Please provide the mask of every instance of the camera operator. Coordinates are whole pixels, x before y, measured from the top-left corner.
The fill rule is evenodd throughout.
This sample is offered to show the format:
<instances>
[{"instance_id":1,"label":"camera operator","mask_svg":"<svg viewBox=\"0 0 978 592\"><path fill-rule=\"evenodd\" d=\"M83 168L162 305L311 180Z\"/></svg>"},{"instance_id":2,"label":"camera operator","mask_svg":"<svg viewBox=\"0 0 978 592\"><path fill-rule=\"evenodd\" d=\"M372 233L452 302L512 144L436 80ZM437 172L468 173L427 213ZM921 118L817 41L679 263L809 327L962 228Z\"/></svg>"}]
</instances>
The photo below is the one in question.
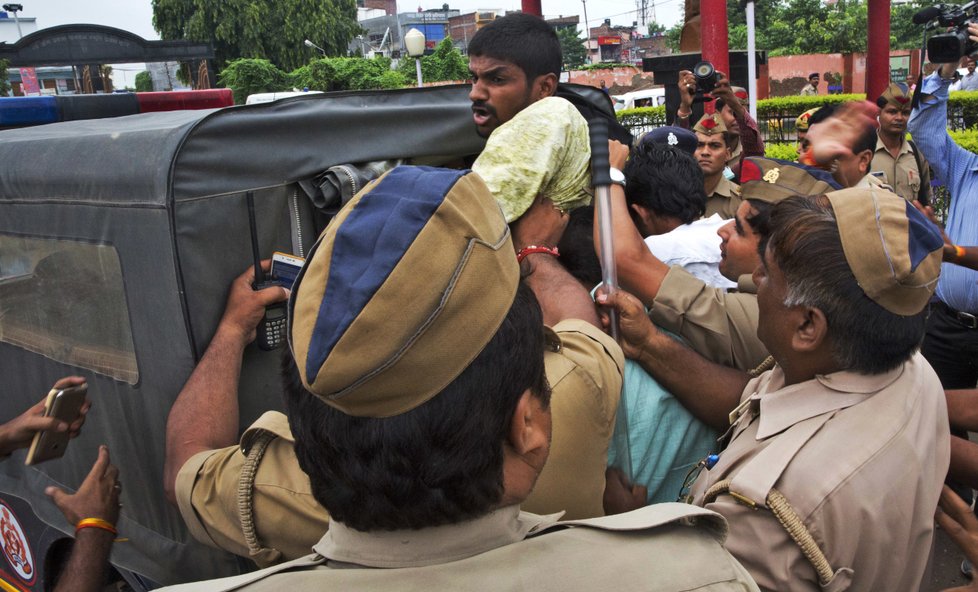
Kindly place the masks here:
<instances>
[{"instance_id":1,"label":"camera operator","mask_svg":"<svg viewBox=\"0 0 978 592\"><path fill-rule=\"evenodd\" d=\"M954 245L978 245L978 156L956 144L947 132L947 106L949 87L958 62L949 62L922 81L920 104L915 107L907 126L920 151L930 163L936 177L948 187L950 202L946 223L946 233ZM978 272L956 265L944 263L928 320L926 337L921 351L937 372L945 389L974 388L978 382L978 292L975 288ZM972 42L978 41L978 24L968 24L968 34Z\"/></svg>"},{"instance_id":2,"label":"camera operator","mask_svg":"<svg viewBox=\"0 0 978 592\"><path fill-rule=\"evenodd\" d=\"M730 145L731 155L726 164L734 174L733 182L739 182L741 164L745 158L753 156L764 156L764 143L760 136L757 123L746 110L743 103L736 95L727 76L717 71L717 80L715 88L710 93L716 100L715 106L727 130L731 133L734 142ZM680 96L680 104L676 114L676 125L688 129L692 127L689 119L692 113L692 107L696 86L696 78L690 70L684 70L679 73L678 89Z\"/></svg>"}]
</instances>

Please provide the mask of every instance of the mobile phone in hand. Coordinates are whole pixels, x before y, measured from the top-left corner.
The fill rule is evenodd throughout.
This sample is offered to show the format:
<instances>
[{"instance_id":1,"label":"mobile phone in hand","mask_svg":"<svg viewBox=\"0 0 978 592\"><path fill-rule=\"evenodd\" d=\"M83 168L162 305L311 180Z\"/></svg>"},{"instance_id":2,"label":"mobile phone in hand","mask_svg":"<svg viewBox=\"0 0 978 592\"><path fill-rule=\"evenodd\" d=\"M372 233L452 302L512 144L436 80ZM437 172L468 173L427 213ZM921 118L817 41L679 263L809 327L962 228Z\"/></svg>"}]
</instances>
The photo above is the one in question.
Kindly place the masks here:
<instances>
[{"instance_id":1,"label":"mobile phone in hand","mask_svg":"<svg viewBox=\"0 0 978 592\"><path fill-rule=\"evenodd\" d=\"M87 394L87 383L60 389L54 387L48 394L45 405L44 416L49 417L54 417L70 425L78 418ZM32 465L49 460L62 457L65 453L70 439L70 431L59 432L50 430L36 432L25 461L25 465Z\"/></svg>"}]
</instances>

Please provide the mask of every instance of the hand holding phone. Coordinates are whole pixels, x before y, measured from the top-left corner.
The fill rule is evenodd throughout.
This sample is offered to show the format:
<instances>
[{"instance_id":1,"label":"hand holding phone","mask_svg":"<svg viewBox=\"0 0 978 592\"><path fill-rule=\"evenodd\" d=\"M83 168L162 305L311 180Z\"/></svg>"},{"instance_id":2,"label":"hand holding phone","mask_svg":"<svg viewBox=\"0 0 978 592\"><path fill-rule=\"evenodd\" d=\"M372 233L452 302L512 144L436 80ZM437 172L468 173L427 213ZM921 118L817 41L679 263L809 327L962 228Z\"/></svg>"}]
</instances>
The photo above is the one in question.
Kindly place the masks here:
<instances>
[{"instance_id":1,"label":"hand holding phone","mask_svg":"<svg viewBox=\"0 0 978 592\"><path fill-rule=\"evenodd\" d=\"M7 456L16 450L29 447L35 435L39 431L47 429L65 429L72 437L76 435L84 422L84 416L88 409L89 403L83 406L80 417L69 425L64 424L55 418L43 416L47 396L20 415L0 426L0 458ZM55 388L63 388L78 385L85 383L85 379L77 376L69 376L61 379L55 384Z\"/></svg>"},{"instance_id":2,"label":"hand holding phone","mask_svg":"<svg viewBox=\"0 0 978 592\"><path fill-rule=\"evenodd\" d=\"M87 401L87 383L82 383L68 386L52 388L45 400L42 416L50 422L49 427L36 432L24 463L31 465L63 456L72 435L71 425L83 420Z\"/></svg>"}]
</instances>

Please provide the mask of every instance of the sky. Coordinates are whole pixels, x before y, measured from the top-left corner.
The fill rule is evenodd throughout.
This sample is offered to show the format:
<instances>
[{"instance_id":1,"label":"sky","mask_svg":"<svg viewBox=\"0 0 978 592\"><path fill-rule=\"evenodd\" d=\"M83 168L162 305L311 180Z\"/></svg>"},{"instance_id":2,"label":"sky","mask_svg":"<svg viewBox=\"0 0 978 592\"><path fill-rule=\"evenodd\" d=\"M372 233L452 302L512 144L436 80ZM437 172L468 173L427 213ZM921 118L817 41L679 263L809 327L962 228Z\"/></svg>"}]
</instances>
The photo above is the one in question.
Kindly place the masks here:
<instances>
[{"instance_id":1,"label":"sky","mask_svg":"<svg viewBox=\"0 0 978 592\"><path fill-rule=\"evenodd\" d=\"M90 0L83 2L76 0L20 0L25 9L18 15L25 17L35 17L39 28L66 24L87 23L111 26L130 31L148 39L159 39L152 25L152 12L150 0ZM589 0L586 5L588 21L591 26L597 26L606 18L610 18L615 25L629 25L638 18L636 0ZM403 12L417 11L418 5L424 9L438 9L446 2L464 13L480 9L502 9L506 11L520 8L521 0L399 0L398 9ZM652 19L653 11L658 22L670 26L680 18L684 0L648 0L648 20ZM581 0L541 0L544 16L549 17L579 15L583 24L584 5Z\"/></svg>"}]
</instances>

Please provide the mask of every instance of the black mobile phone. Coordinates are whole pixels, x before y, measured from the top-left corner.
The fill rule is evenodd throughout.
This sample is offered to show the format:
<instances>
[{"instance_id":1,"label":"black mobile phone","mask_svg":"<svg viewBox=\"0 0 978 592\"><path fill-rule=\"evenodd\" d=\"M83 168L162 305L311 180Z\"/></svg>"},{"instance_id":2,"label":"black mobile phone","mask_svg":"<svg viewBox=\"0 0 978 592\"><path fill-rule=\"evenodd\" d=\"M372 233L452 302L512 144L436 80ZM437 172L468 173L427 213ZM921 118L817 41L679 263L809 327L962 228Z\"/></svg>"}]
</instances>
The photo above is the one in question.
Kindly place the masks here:
<instances>
[{"instance_id":1,"label":"black mobile phone","mask_svg":"<svg viewBox=\"0 0 978 592\"><path fill-rule=\"evenodd\" d=\"M266 307L264 315L257 328L257 343L261 350L270 351L282 347L287 342L287 310L285 302L280 302ZM262 268L257 235L253 192L248 191L245 196L248 210L255 280L252 286L255 291L269 287L281 285L273 279L267 280Z\"/></svg>"},{"instance_id":2,"label":"black mobile phone","mask_svg":"<svg viewBox=\"0 0 978 592\"><path fill-rule=\"evenodd\" d=\"M267 351L275 350L285 345L287 341L287 311L286 302L279 302L266 307L264 315L257 328L257 342L260 349ZM253 289L257 290L280 285L277 281L267 281L255 285Z\"/></svg>"}]
</instances>

